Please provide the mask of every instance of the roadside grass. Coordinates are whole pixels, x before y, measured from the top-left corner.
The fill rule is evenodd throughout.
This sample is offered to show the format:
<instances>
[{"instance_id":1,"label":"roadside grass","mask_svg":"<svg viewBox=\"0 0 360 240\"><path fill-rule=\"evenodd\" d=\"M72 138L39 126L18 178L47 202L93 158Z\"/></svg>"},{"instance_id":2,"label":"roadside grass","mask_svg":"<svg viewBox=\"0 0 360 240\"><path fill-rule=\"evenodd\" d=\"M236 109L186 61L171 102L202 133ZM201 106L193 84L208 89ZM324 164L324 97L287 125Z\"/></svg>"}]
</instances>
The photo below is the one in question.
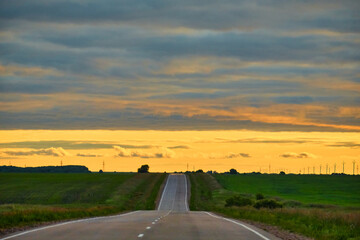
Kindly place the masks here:
<instances>
[{"instance_id":1,"label":"roadside grass","mask_svg":"<svg viewBox=\"0 0 360 240\"><path fill-rule=\"evenodd\" d=\"M255 202L255 194L247 192L231 191L213 183L215 179L212 175L200 173L188 174L192 185L191 189L190 210L198 210L211 211L234 218L259 222L280 227L282 229L316 239L360 239L360 209L356 207L331 206L327 207L322 204L318 208L319 204L308 205L298 204L298 201L293 201L297 204L284 204L284 208L271 209L263 208L257 209L251 206L237 207L225 207L226 199L238 195L251 199ZM288 202L291 200L283 201L283 203ZM231 184L235 185L233 179ZM278 201L282 202L282 200L278 198ZM316 185L315 181L312 185ZM258 194L258 191L253 192Z\"/></svg>"},{"instance_id":2,"label":"roadside grass","mask_svg":"<svg viewBox=\"0 0 360 240\"><path fill-rule=\"evenodd\" d=\"M70 219L108 215L114 214L126 211L145 209L154 209L157 195L160 187L166 175L153 173L149 174L117 173L61 174L48 174L50 173L39 174L29 173L25 174L17 173L9 174L0 174L0 235L8 232L13 228L17 229L26 226L33 226L43 222L51 222Z\"/></svg>"}]
</instances>

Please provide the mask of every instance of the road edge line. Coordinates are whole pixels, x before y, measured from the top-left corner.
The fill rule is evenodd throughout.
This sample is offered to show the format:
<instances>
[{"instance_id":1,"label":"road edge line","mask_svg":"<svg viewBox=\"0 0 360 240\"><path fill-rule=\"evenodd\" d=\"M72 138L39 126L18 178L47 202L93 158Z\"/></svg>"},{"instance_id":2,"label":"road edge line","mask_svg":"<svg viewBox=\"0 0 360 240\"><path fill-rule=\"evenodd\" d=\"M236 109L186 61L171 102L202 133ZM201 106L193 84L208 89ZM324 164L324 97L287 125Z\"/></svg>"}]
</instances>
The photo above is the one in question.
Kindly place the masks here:
<instances>
[{"instance_id":1,"label":"road edge line","mask_svg":"<svg viewBox=\"0 0 360 240\"><path fill-rule=\"evenodd\" d=\"M185 182L185 207L186 211L189 211L188 202L187 202L188 200L187 197L188 199L187 194L188 190L186 189L188 188L187 183L187 178L186 174L183 174Z\"/></svg>"},{"instance_id":2,"label":"road edge line","mask_svg":"<svg viewBox=\"0 0 360 240\"><path fill-rule=\"evenodd\" d=\"M89 218L82 219L70 221L65 222L47 226L33 229L18 233L19 234L11 235L9 236L4 238L0 238L0 240L5 240L20 236L30 233L39 231L47 229L61 226L74 223L83 222L92 220L96 220L106 218L111 218L129 215L142 211L140 210L136 211L135 211L127 213L110 216L106 216Z\"/></svg>"},{"instance_id":3,"label":"road edge line","mask_svg":"<svg viewBox=\"0 0 360 240\"><path fill-rule=\"evenodd\" d=\"M271 240L260 233L253 229L245 225L234 220L233 220L219 216L215 215L211 213L203 211L205 212L202 213L205 213L215 218L217 218L225 220L233 223L237 225L241 226L257 235L265 240Z\"/></svg>"},{"instance_id":4,"label":"road edge line","mask_svg":"<svg viewBox=\"0 0 360 240\"><path fill-rule=\"evenodd\" d=\"M167 188L170 176L171 175L168 175L166 183L162 193L162 195L157 209L159 212L163 199L163 198Z\"/></svg>"}]
</instances>

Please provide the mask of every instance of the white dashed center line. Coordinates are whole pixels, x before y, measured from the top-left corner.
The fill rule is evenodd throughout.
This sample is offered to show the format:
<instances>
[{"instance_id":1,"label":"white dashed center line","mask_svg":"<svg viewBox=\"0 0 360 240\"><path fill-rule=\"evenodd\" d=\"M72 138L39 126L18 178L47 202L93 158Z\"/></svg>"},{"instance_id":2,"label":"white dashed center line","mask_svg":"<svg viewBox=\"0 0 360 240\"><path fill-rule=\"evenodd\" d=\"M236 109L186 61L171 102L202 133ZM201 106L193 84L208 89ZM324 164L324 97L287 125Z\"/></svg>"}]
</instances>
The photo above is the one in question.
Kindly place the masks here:
<instances>
[{"instance_id":1,"label":"white dashed center line","mask_svg":"<svg viewBox=\"0 0 360 240\"><path fill-rule=\"evenodd\" d=\"M138 238L142 238L144 235L145 234L140 234L139 233Z\"/></svg>"},{"instance_id":2,"label":"white dashed center line","mask_svg":"<svg viewBox=\"0 0 360 240\"><path fill-rule=\"evenodd\" d=\"M155 224L155 222L152 222L152 224Z\"/></svg>"},{"instance_id":3,"label":"white dashed center line","mask_svg":"<svg viewBox=\"0 0 360 240\"><path fill-rule=\"evenodd\" d=\"M147 230L152 228L149 226L145 228L147 229Z\"/></svg>"}]
</instances>

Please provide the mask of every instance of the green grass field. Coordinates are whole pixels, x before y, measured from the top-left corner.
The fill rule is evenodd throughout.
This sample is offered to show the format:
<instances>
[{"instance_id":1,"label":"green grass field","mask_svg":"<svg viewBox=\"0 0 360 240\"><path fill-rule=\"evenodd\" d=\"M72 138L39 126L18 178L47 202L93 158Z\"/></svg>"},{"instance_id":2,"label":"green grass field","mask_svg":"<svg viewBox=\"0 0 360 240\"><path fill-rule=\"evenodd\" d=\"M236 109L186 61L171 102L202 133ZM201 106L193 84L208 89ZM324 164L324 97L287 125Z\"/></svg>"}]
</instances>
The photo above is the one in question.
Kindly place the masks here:
<instances>
[{"instance_id":1,"label":"green grass field","mask_svg":"<svg viewBox=\"0 0 360 240\"><path fill-rule=\"evenodd\" d=\"M242 175L234 175L216 174L214 176L225 189L235 192L246 194L246 193L251 194L261 193L268 196L274 197L278 197L289 200L294 200L309 204L325 204L345 206L355 206L360 207L360 176L349 176L337 175L333 176L325 175L258 175L252 174Z\"/></svg>"},{"instance_id":2,"label":"green grass field","mask_svg":"<svg viewBox=\"0 0 360 240\"><path fill-rule=\"evenodd\" d=\"M7 232L10 228L14 228L31 225L45 222L113 214L125 211L144 209L154 209L156 200L160 187L166 176L165 174L101 173L66 174L56 173L0 173L0 234Z\"/></svg>"},{"instance_id":3,"label":"green grass field","mask_svg":"<svg viewBox=\"0 0 360 240\"><path fill-rule=\"evenodd\" d=\"M120 185L130 178L134 176L134 174L98 174L94 173L90 174L71 174L61 173L57 174L39 173L4 173L0 175L0 192L5 193L0 195L0 204L10 203L33 204L42 204L46 205L53 204L98 203L105 203Z\"/></svg>"},{"instance_id":4,"label":"green grass field","mask_svg":"<svg viewBox=\"0 0 360 240\"><path fill-rule=\"evenodd\" d=\"M191 189L190 210L211 211L234 218L259 222L279 227L281 229L300 234L311 238L324 240L343 239L360 239L360 211L356 200L351 200L351 195L358 200L358 184L357 179L353 177L344 180L337 178L340 176L319 176L322 178L316 178L316 176L302 176L246 175L212 175L201 173L189 174L191 185ZM240 207L225 207L226 199L236 195L240 195L250 199L254 202L256 202L254 194L262 192L267 199L276 198L279 202L285 205L281 208L272 209L264 208L257 209L251 205ZM330 200L326 200L326 196L322 197L321 193L314 193L314 189L321 189L328 195L332 196ZM305 204L287 205L290 199L313 204ZM339 191L340 186L349 187L349 191L343 190ZM335 179L330 179L327 185L324 181L328 177L335 177ZM333 181L340 181L343 180L343 183L334 184ZM341 199L345 191L347 198ZM333 204L332 206L323 205L326 203ZM316 197L301 195L312 195L316 194ZM295 194L293 189L299 192ZM262 186L257 186L257 184L262 184ZM290 188L290 192L285 190Z\"/></svg>"}]
</instances>

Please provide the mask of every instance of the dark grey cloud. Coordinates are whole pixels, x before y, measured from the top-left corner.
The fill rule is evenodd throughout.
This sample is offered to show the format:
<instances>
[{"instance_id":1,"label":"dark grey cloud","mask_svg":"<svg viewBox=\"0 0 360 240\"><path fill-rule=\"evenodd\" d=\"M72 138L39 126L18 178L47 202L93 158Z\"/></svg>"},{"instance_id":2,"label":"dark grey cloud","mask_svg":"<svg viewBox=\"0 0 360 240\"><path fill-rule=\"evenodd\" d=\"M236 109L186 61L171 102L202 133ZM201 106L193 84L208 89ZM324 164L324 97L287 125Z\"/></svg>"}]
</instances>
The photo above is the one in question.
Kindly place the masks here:
<instances>
[{"instance_id":1,"label":"dark grey cloud","mask_svg":"<svg viewBox=\"0 0 360 240\"><path fill-rule=\"evenodd\" d=\"M306 96L278 96L280 97L275 97L275 102L280 103L298 104L310 103L314 101L312 97Z\"/></svg>"},{"instance_id":2,"label":"dark grey cloud","mask_svg":"<svg viewBox=\"0 0 360 240\"><path fill-rule=\"evenodd\" d=\"M70 48L83 49L92 49L101 48L111 50L125 51L133 54L136 56L140 55L147 58L163 58L187 56L204 56L233 57L249 61L282 61L289 60L296 61L305 60L315 62L331 61L336 55L336 60L349 61L356 61L359 57L359 44L353 41L347 41L334 39L327 36L315 36L311 35L301 36L282 36L271 33L259 32L250 32L246 33L236 32L214 33L201 35L187 35L183 34L173 35L164 35L160 36L155 33L146 31L137 31L119 28L110 29L96 28L94 29L88 29L83 32L78 33L79 29L68 30L65 32L58 31L51 34L41 33L34 40L46 42ZM72 52L76 61L82 54L78 55ZM341 49L334 51L335 47L341 46ZM349 56L350 53L353 57Z\"/></svg>"},{"instance_id":3,"label":"dark grey cloud","mask_svg":"<svg viewBox=\"0 0 360 240\"><path fill-rule=\"evenodd\" d=\"M0 4L0 87L2 108L0 123L2 129L100 129L104 128L111 129L244 129L272 131L292 130L303 131L340 131L331 127L318 127L316 123L339 125L359 126L358 117L338 114L341 107L357 107L359 100L358 93L360 52L359 35L359 2L350 0L340 1L331 0L301 1L232 1L165 1L161 0L141 1L122 0L86 1L2 0ZM186 113L175 109L181 100L195 101L205 109L233 112L235 108L269 108L285 104L312 105L324 110L306 110L304 116L315 125L286 124L257 122L253 120L235 120L226 116ZM114 99L128 103L130 107L107 107L116 103L104 101L102 106L86 102L93 98L100 99ZM167 109L155 109L139 106L136 101L163 103ZM79 94L71 104L52 100L50 96L67 96ZM275 115L296 115L297 108L292 111L273 108ZM46 73L34 76L25 73L32 68L42 68ZM34 108L28 110L24 105L35 102ZM214 101L214 106L206 107L208 101ZM199 58L203 59L195 65L191 62Z\"/></svg>"},{"instance_id":4,"label":"dark grey cloud","mask_svg":"<svg viewBox=\"0 0 360 240\"><path fill-rule=\"evenodd\" d=\"M28 93L35 94L54 93L65 92L68 88L70 86L64 86L64 84L60 84L55 82L54 84L48 83L35 83L20 81L16 81L12 82L8 80L9 81L1 81L0 84L0 92L3 93Z\"/></svg>"},{"instance_id":5,"label":"dark grey cloud","mask_svg":"<svg viewBox=\"0 0 360 240\"><path fill-rule=\"evenodd\" d=\"M357 13L360 6L357 2L349 0L340 2L336 1L324 1L320 0L308 2L300 1L245 1L240 2L231 0L219 2L213 1L147 1L116 1L112 0L97 2L99 1L59 1L45 2L40 0L36 1L16 0L2 0L0 13L1 19L6 20L19 19L28 21L86 23L107 23L111 22L127 24L164 26L169 27L184 27L198 29L213 29L217 30L236 29L278 28L282 29L287 28L298 29L317 28L351 32L359 31L359 18ZM323 12L316 11L320 6ZM298 14L304 12L308 14Z\"/></svg>"},{"instance_id":6,"label":"dark grey cloud","mask_svg":"<svg viewBox=\"0 0 360 240\"><path fill-rule=\"evenodd\" d=\"M173 85L182 87L185 89L193 89L193 92L187 92L176 94L166 94L159 96L153 96L150 98L191 98L218 98L237 95L241 94L243 97L247 94L256 94L265 92L268 93L281 93L285 92L289 93L299 91L297 90L307 88L304 84L297 82L289 82L272 79L267 80L249 79L241 79L243 80L226 81L210 82L205 80L201 80L194 82L190 81L182 82L181 81L172 83ZM212 93L207 93L199 92L199 89L206 89L204 90L212 89L216 91ZM238 73L238 75L245 74L245 72L241 73Z\"/></svg>"},{"instance_id":7,"label":"dark grey cloud","mask_svg":"<svg viewBox=\"0 0 360 240\"><path fill-rule=\"evenodd\" d=\"M15 129L19 128L26 129L113 129L140 130L150 129L159 130L221 130L242 129L251 130L274 131L292 131L295 129L298 131L328 131L330 132L357 131L353 130L339 129L331 127L321 127L313 125L286 124L278 123L268 123L245 120L233 120L220 117L219 118L203 115L188 117L180 115L174 115L166 116L145 114L140 112L126 111L106 113L100 115L94 113L80 114L75 111L71 112L56 109L54 112L50 111L46 113L32 112L11 113L7 112L0 112L0 125L2 129Z\"/></svg>"}]
</instances>

